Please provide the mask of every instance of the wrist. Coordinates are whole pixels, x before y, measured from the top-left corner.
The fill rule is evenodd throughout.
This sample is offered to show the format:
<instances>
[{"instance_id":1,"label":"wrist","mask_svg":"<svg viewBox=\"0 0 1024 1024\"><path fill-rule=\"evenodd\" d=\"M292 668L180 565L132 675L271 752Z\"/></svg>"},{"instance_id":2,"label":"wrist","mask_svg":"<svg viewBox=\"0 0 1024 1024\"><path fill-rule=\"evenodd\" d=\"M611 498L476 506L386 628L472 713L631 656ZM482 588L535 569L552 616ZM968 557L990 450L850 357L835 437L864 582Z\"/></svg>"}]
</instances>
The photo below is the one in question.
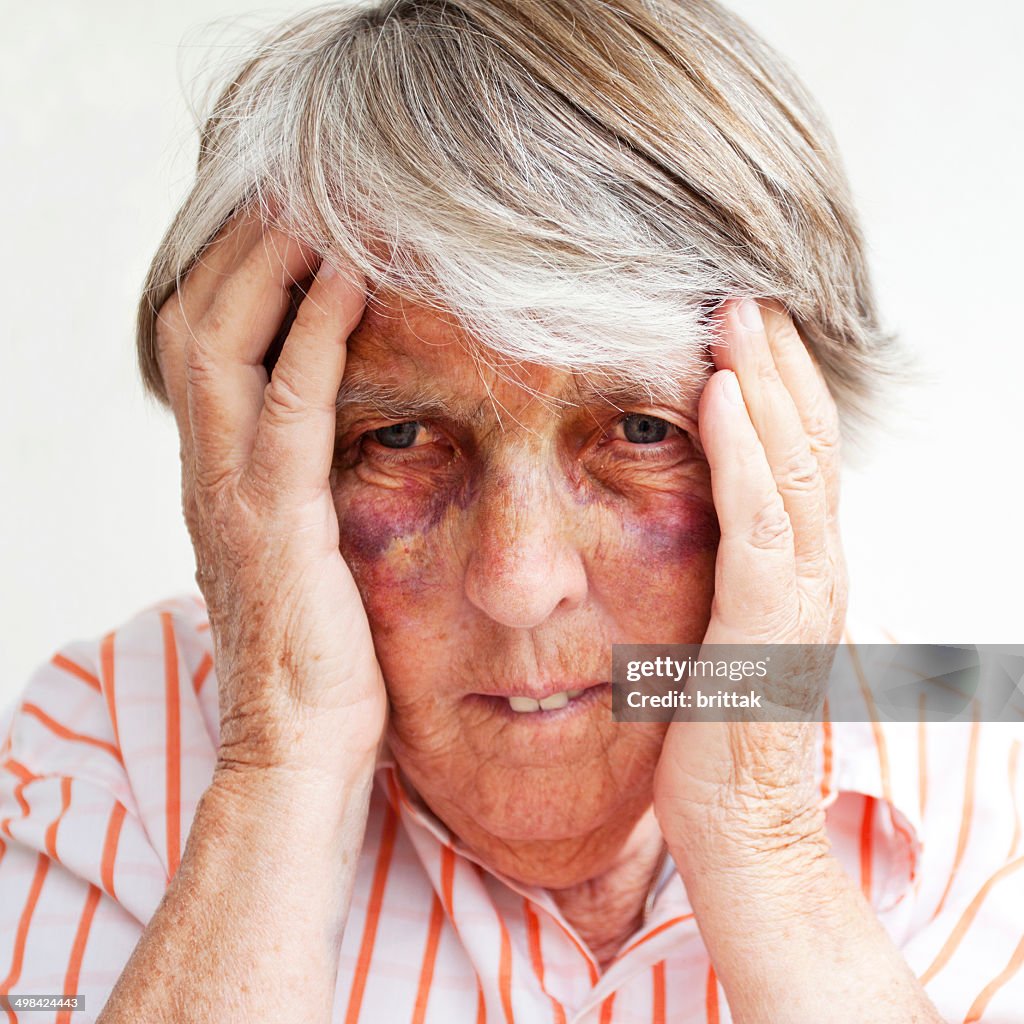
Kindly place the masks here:
<instances>
[{"instance_id":1,"label":"wrist","mask_svg":"<svg viewBox=\"0 0 1024 1024\"><path fill-rule=\"evenodd\" d=\"M933 1008L902 956L839 861L818 842L773 847L773 852L753 856L745 845L742 854L702 863L686 862L687 851L673 851L700 931L736 1021L757 1022L768 1020L817 1021L907 1020L938 1021Z\"/></svg>"},{"instance_id":2,"label":"wrist","mask_svg":"<svg viewBox=\"0 0 1024 1024\"><path fill-rule=\"evenodd\" d=\"M685 847L669 847L698 921L703 927L710 919L728 923L727 929L737 943L742 945L741 934L781 940L810 921L829 922L841 933L845 922L832 919L835 899L849 881L824 838L805 835L791 842L775 834L763 837L759 845L752 843L749 836L740 841L688 843Z\"/></svg>"},{"instance_id":3,"label":"wrist","mask_svg":"<svg viewBox=\"0 0 1024 1024\"><path fill-rule=\"evenodd\" d=\"M327 775L291 770L247 770L218 766L196 809L180 863L103 1011L103 1021L180 1020L180 1007L187 1004L195 1021L231 1020L329 1020L334 999L341 945L364 835L373 772L328 784Z\"/></svg>"},{"instance_id":4,"label":"wrist","mask_svg":"<svg viewBox=\"0 0 1024 1024\"><path fill-rule=\"evenodd\" d=\"M293 785L322 783L333 789L373 772L384 733L385 715L378 724L374 716L359 714L353 708L343 716L315 709L261 708L254 712L222 714L219 731L217 770L244 780L246 785Z\"/></svg>"},{"instance_id":5,"label":"wrist","mask_svg":"<svg viewBox=\"0 0 1024 1024\"><path fill-rule=\"evenodd\" d=\"M310 915L309 892L319 893L319 912L328 923L324 934L337 935L344 922L358 858L363 844L373 781L373 771L328 783L327 779L293 771L242 771L218 767L199 804L181 864L190 878L222 879L223 884L243 885L254 904L263 903L267 916L291 908Z\"/></svg>"},{"instance_id":6,"label":"wrist","mask_svg":"<svg viewBox=\"0 0 1024 1024\"><path fill-rule=\"evenodd\" d=\"M365 809L373 782L375 759L367 756L338 765L325 760L321 749L319 762L301 755L288 762L269 762L259 757L251 757L236 750L220 751L212 778L203 799L215 804L225 819L247 824L272 820L282 815L289 819L317 818L325 822L342 820Z\"/></svg>"},{"instance_id":7,"label":"wrist","mask_svg":"<svg viewBox=\"0 0 1024 1024\"><path fill-rule=\"evenodd\" d=\"M825 827L825 813L817 804L799 800L723 800L714 806L675 822L673 833L667 840L676 862L687 865L692 871L725 870L771 874L775 872L790 873L813 868L830 855L830 844Z\"/></svg>"}]
</instances>

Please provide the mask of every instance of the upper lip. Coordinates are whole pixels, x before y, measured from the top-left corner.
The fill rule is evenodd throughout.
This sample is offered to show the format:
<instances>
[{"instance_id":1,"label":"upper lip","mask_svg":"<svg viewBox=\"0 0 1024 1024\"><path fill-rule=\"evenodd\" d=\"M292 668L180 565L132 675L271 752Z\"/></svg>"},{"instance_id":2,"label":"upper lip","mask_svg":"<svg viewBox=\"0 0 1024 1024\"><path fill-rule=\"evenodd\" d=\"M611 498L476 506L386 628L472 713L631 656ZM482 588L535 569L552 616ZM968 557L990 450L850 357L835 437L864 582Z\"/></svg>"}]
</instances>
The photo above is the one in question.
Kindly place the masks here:
<instances>
[{"instance_id":1,"label":"upper lip","mask_svg":"<svg viewBox=\"0 0 1024 1024\"><path fill-rule=\"evenodd\" d=\"M507 698L515 696L529 697L539 701L555 694L568 691L583 690L602 685L602 680L587 680L583 681L536 682L532 683L525 682L477 692L481 695Z\"/></svg>"}]
</instances>

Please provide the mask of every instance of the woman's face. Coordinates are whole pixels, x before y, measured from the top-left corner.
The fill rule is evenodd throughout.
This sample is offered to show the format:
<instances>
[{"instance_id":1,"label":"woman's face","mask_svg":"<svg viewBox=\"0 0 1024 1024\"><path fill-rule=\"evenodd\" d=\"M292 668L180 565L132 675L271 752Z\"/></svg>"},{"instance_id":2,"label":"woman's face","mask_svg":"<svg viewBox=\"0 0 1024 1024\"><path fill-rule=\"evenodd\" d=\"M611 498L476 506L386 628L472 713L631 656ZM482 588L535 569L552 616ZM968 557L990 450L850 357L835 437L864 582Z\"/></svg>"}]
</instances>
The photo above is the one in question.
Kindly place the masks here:
<instances>
[{"instance_id":1,"label":"woman's face","mask_svg":"<svg viewBox=\"0 0 1024 1024\"><path fill-rule=\"evenodd\" d=\"M341 528L341 549L362 593L391 702L389 744L402 770L439 818L499 871L552 887L591 877L614 853L648 805L665 725L614 723L609 680L612 643L699 643L709 620L718 532L707 464L695 443L698 393L657 407L626 394L590 394L577 374L522 364L511 367L516 384L478 365L455 327L428 310L395 301L388 309L369 309L350 340L332 479ZM516 711L508 697L541 698L583 690L554 710Z\"/></svg>"}]
</instances>

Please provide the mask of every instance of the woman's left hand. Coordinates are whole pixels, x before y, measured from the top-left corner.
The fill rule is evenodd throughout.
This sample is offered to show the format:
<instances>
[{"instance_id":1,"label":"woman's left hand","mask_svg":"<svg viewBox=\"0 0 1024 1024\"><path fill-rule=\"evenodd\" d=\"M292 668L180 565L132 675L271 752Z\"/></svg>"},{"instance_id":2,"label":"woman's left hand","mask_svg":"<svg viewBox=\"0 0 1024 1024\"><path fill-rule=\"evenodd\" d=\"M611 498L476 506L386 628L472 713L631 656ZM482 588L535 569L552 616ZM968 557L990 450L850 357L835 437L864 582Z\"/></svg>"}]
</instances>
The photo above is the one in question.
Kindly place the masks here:
<instances>
[{"instance_id":1,"label":"woman's left hand","mask_svg":"<svg viewBox=\"0 0 1024 1024\"><path fill-rule=\"evenodd\" d=\"M847 575L838 531L839 425L836 407L820 372L788 315L778 303L730 300L721 311L722 344L712 352L717 369L704 388L699 409L700 436L711 470L714 502L721 526L712 614L703 644L814 645L781 675L776 657L767 682L766 711L728 721L678 720L669 726L656 775L654 804L660 825L673 854L742 864L782 849L821 852L825 827L814 774L818 714L805 714L823 702L835 645L840 642L847 608ZM779 709L796 705L805 713L788 721Z\"/></svg>"}]
</instances>

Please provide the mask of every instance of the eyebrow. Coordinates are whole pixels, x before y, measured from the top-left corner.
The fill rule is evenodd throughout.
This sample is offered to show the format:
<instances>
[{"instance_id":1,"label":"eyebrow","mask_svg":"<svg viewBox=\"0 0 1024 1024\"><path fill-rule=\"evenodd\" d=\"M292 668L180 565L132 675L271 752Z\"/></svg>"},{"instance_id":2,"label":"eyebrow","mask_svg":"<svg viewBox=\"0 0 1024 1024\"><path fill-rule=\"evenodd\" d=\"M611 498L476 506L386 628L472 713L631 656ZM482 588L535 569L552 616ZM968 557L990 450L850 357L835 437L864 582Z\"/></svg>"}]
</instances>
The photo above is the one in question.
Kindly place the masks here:
<instances>
[{"instance_id":1,"label":"eyebrow","mask_svg":"<svg viewBox=\"0 0 1024 1024\"><path fill-rule=\"evenodd\" d=\"M338 413L360 410L369 410L384 418L399 420L412 420L452 413L452 401L430 383L413 385L401 383L377 382L361 375L354 375L342 383L337 396L335 406Z\"/></svg>"},{"instance_id":2,"label":"eyebrow","mask_svg":"<svg viewBox=\"0 0 1024 1024\"><path fill-rule=\"evenodd\" d=\"M583 406L608 405L619 409L649 405L670 405L693 400L698 383L702 385L709 375L702 370L698 373L696 369L692 375L652 382L642 380L623 374L603 375L595 379L584 377L577 382L573 395L575 403Z\"/></svg>"},{"instance_id":3,"label":"eyebrow","mask_svg":"<svg viewBox=\"0 0 1024 1024\"><path fill-rule=\"evenodd\" d=\"M343 382L336 399L337 414L369 411L383 418L399 421L452 416L470 422L480 419L484 412L493 407L489 395L473 400L463 393L444 393L432 382L376 381L358 371ZM683 404L694 400L696 385L707 379L708 374L701 369L701 373L657 382L646 382L621 371L580 374L562 396L537 392L537 399L562 408L604 406L621 410L638 406Z\"/></svg>"}]
</instances>

